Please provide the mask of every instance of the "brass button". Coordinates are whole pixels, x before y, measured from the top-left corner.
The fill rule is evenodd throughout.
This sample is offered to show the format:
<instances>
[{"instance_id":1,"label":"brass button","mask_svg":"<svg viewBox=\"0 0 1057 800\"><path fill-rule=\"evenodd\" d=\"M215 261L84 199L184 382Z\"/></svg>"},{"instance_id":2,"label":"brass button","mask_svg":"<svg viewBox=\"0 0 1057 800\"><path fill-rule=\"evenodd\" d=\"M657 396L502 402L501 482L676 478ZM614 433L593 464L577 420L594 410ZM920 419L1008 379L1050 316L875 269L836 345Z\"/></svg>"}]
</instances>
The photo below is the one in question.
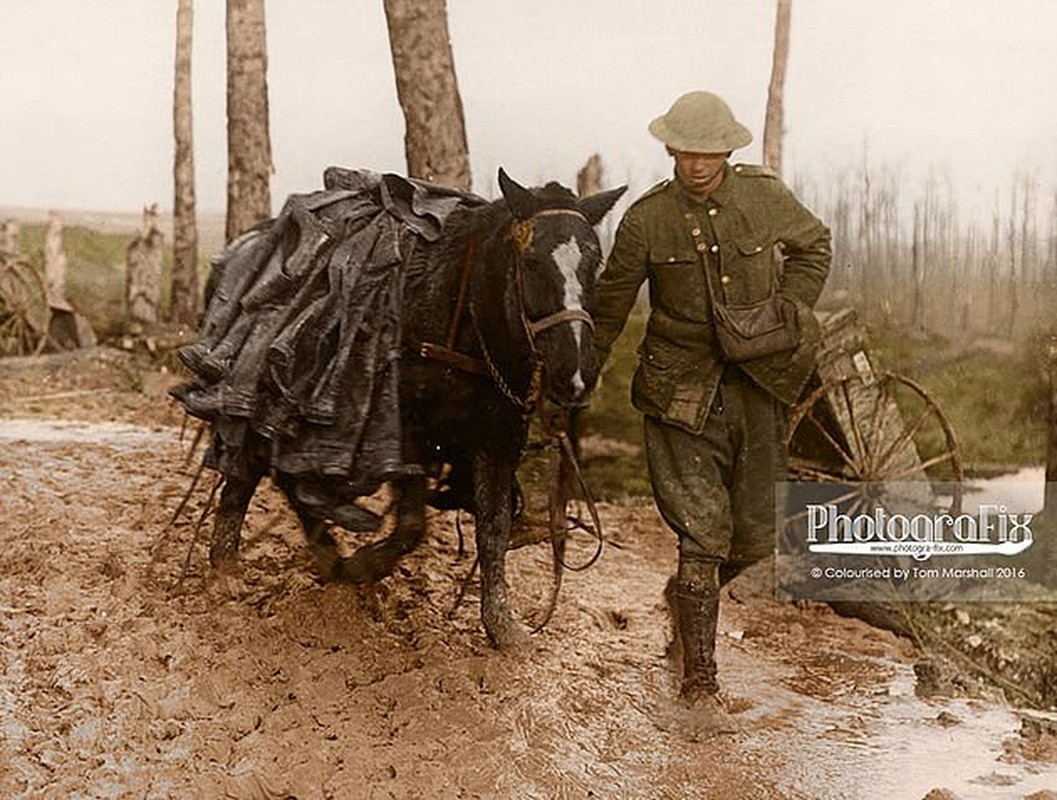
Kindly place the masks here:
<instances>
[{"instance_id":1,"label":"brass button","mask_svg":"<svg viewBox=\"0 0 1057 800\"><path fill-rule=\"evenodd\" d=\"M730 283L730 276L728 275L722 275L720 279L722 284L726 285Z\"/></svg>"},{"instance_id":2,"label":"brass button","mask_svg":"<svg viewBox=\"0 0 1057 800\"><path fill-rule=\"evenodd\" d=\"M695 217L694 216L691 212L685 212L683 217L687 220L691 220Z\"/></svg>"},{"instance_id":3,"label":"brass button","mask_svg":"<svg viewBox=\"0 0 1057 800\"><path fill-rule=\"evenodd\" d=\"M719 211L716 207L711 207L708 211L708 215L713 217L717 215L718 215Z\"/></svg>"},{"instance_id":4,"label":"brass button","mask_svg":"<svg viewBox=\"0 0 1057 800\"><path fill-rule=\"evenodd\" d=\"M713 244L709 250L713 253L718 253L720 248L718 244Z\"/></svg>"},{"instance_id":5,"label":"brass button","mask_svg":"<svg viewBox=\"0 0 1057 800\"><path fill-rule=\"evenodd\" d=\"M696 237L701 235L701 231L700 229L695 227L691 231L692 236Z\"/></svg>"},{"instance_id":6,"label":"brass button","mask_svg":"<svg viewBox=\"0 0 1057 800\"><path fill-rule=\"evenodd\" d=\"M700 252L704 252L707 248L706 244L702 242L701 242L696 245L696 249Z\"/></svg>"},{"instance_id":7,"label":"brass button","mask_svg":"<svg viewBox=\"0 0 1057 800\"><path fill-rule=\"evenodd\" d=\"M676 260L677 259L673 256L671 256L668 258L668 262L670 263L674 263Z\"/></svg>"}]
</instances>

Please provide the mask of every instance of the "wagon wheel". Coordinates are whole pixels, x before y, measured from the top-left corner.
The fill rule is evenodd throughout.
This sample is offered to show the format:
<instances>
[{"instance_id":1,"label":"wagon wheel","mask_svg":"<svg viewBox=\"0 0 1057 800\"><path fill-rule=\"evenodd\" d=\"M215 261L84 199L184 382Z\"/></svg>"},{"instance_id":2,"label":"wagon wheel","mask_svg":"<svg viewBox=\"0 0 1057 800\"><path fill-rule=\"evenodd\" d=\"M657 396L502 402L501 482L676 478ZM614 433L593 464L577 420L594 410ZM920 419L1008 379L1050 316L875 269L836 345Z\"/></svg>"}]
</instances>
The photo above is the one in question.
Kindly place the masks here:
<instances>
[{"instance_id":1,"label":"wagon wheel","mask_svg":"<svg viewBox=\"0 0 1057 800\"><path fill-rule=\"evenodd\" d=\"M790 480L842 485L911 483L918 481L934 481L944 486L951 499L951 509L960 510L964 475L957 438L949 419L919 383L896 373L879 371L854 375L826 383L815 390L792 410L786 436L789 453L788 471Z\"/></svg>"},{"instance_id":2,"label":"wagon wheel","mask_svg":"<svg viewBox=\"0 0 1057 800\"><path fill-rule=\"evenodd\" d=\"M39 271L27 262L17 260L4 263L0 270L0 356L36 355L42 352L47 342L51 311L44 282Z\"/></svg>"}]
</instances>

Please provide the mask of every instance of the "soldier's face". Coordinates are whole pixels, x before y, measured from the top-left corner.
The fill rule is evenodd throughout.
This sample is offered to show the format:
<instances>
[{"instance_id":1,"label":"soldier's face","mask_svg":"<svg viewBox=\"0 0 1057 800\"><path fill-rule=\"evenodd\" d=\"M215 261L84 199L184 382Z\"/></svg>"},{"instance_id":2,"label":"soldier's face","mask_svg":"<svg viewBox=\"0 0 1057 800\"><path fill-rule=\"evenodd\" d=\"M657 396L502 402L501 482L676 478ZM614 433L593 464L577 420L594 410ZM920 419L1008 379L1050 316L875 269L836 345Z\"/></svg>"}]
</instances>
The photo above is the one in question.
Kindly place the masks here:
<instances>
[{"instance_id":1,"label":"soldier's face","mask_svg":"<svg viewBox=\"0 0 1057 800\"><path fill-rule=\"evenodd\" d=\"M668 149L675 162L675 171L677 179L692 194L707 195L721 183L723 175L723 166L731 152L711 153L700 153Z\"/></svg>"}]
</instances>

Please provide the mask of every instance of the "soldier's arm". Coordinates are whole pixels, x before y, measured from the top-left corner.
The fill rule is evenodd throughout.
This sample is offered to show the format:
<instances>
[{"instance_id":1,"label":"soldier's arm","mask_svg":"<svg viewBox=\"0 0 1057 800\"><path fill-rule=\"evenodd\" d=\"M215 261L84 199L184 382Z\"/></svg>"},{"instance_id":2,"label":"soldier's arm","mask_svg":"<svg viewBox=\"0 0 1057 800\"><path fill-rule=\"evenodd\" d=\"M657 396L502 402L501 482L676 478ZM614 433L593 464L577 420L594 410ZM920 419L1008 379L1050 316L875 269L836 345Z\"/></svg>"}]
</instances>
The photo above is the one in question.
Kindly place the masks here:
<instances>
[{"instance_id":1,"label":"soldier's arm","mask_svg":"<svg viewBox=\"0 0 1057 800\"><path fill-rule=\"evenodd\" d=\"M782 187L784 212L781 216L784 221L780 234L785 260L779 287L780 292L794 297L813 307L821 292L830 269L832 258L831 234L827 226L806 208L786 188Z\"/></svg>"},{"instance_id":2,"label":"soldier's arm","mask_svg":"<svg viewBox=\"0 0 1057 800\"><path fill-rule=\"evenodd\" d=\"M618 227L613 247L607 259L605 268L597 282L593 315L595 323L595 346L597 362L600 368L608 358L613 343L620 334L635 303L640 287L647 277L648 251L643 222L637 210L634 206L626 213Z\"/></svg>"}]
</instances>

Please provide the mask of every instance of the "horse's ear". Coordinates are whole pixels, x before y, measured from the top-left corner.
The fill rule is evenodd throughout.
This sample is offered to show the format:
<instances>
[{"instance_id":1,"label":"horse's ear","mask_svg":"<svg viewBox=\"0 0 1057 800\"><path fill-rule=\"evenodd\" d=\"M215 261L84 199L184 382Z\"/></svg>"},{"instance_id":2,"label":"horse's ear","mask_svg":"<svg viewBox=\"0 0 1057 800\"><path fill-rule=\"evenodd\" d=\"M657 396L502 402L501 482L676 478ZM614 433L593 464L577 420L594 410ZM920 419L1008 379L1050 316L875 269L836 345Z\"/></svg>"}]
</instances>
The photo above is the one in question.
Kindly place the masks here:
<instances>
[{"instance_id":1,"label":"horse's ear","mask_svg":"<svg viewBox=\"0 0 1057 800\"><path fill-rule=\"evenodd\" d=\"M627 185L621 187L592 195L579 201L578 206L592 225L596 225L609 211L618 199L623 195L627 188Z\"/></svg>"},{"instance_id":2,"label":"horse's ear","mask_svg":"<svg viewBox=\"0 0 1057 800\"><path fill-rule=\"evenodd\" d=\"M532 216L539 209L539 202L531 193L508 176L501 166L498 172L498 181L501 192L515 218L524 220Z\"/></svg>"}]
</instances>

